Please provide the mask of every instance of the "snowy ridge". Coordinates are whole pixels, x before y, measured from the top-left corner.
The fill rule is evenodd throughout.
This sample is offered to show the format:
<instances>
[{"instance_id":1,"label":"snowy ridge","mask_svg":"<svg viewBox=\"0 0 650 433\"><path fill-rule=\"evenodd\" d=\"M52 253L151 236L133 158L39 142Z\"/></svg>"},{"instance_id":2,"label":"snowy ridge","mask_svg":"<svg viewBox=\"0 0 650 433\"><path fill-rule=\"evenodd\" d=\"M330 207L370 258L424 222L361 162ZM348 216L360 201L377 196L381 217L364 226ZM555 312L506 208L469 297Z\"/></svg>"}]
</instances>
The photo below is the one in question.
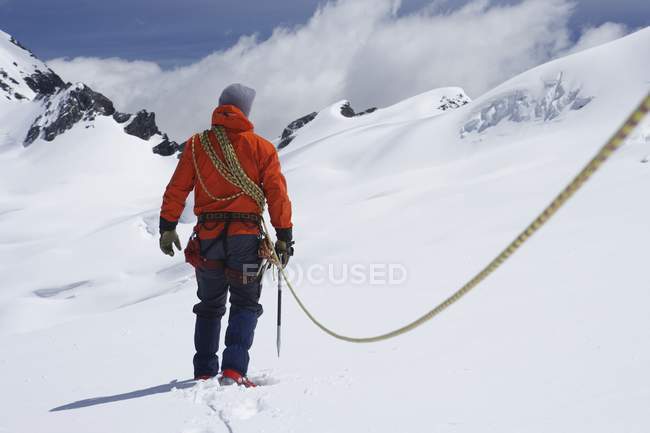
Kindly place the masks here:
<instances>
[{"instance_id":1,"label":"snowy ridge","mask_svg":"<svg viewBox=\"0 0 650 433\"><path fill-rule=\"evenodd\" d=\"M138 137L146 141L154 140L153 152L165 156L175 155L181 147L161 132L155 122L155 114L142 110L135 115L116 112L111 100L82 83L66 83L53 71L13 37L0 30L0 120L4 126L0 134L0 150L14 146L20 143L27 147L37 140L52 141L81 122L85 128L93 128L97 116L114 116L114 120L126 134Z\"/></svg>"},{"instance_id":2,"label":"snowy ridge","mask_svg":"<svg viewBox=\"0 0 650 433\"><path fill-rule=\"evenodd\" d=\"M282 359L275 355L275 281L266 280L261 298L266 311L257 327L250 374L264 386L251 390L221 387L215 382L191 383L194 277L180 254L171 259L157 252L157 220L162 192L176 164L174 158L155 158L140 139L129 135L109 116L96 116L93 129L77 124L55 139L56 146L38 140L32 146L0 146L0 348L0 381L4 386L0 432L53 431L68 433L154 431L163 433L372 431L377 432L646 432L650 354L647 274L650 204L646 199L650 165L642 162L650 152L650 121L646 120L625 145L564 209L510 261L467 298L431 323L398 339L375 345L347 345L331 339L312 326L290 299L284 302ZM280 153L295 211L296 254L289 267L302 298L319 319L343 334L372 335L403 325L445 298L519 233L611 135L650 88L648 80L650 28L616 41L531 69L464 105L461 88L437 89L362 116L347 118L340 113L344 101L332 104L295 132L295 139ZM373 264L401 264L408 277L397 285L342 281L346 266L359 265L369 273ZM190 202L178 230L185 243L193 224ZM482 112L485 128L459 133ZM526 95L527 106L508 105L510 95ZM579 98L593 98L579 109L570 109ZM316 266L322 267L314 279L305 275Z\"/></svg>"},{"instance_id":3,"label":"snowy ridge","mask_svg":"<svg viewBox=\"0 0 650 433\"><path fill-rule=\"evenodd\" d=\"M302 147L304 143L314 142L330 135L378 125L414 121L434 117L467 105L471 101L462 88L454 87L449 87L432 90L412 97L388 107L362 112L361 116L347 116L343 114L342 108L350 105L350 101L345 100L339 101L322 110L308 122L302 123L299 129L293 129L292 134L293 139L297 139L285 152L290 152Z\"/></svg>"},{"instance_id":4,"label":"snowy ridge","mask_svg":"<svg viewBox=\"0 0 650 433\"><path fill-rule=\"evenodd\" d=\"M39 94L51 94L65 85L60 77L19 43L15 38L0 30L0 100L9 101L32 100Z\"/></svg>"}]
</instances>

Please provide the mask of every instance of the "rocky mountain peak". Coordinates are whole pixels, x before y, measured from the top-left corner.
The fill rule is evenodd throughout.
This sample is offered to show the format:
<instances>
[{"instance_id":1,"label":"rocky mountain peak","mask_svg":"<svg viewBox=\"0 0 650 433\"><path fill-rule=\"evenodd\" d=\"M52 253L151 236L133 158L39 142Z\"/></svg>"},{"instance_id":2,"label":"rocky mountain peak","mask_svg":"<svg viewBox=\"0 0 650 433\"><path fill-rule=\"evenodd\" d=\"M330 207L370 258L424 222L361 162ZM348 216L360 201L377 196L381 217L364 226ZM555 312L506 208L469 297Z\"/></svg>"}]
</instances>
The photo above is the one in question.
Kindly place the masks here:
<instances>
[{"instance_id":1,"label":"rocky mountain peak","mask_svg":"<svg viewBox=\"0 0 650 433\"><path fill-rule=\"evenodd\" d=\"M180 151L181 147L160 131L155 121L155 113L141 110L134 115L116 111L113 102L107 97L83 83L67 83L14 37L0 30L0 99L13 102L19 101L38 104L37 114L26 133L23 144L27 147L40 138L46 141L52 141L81 122L87 123L86 128L92 127L92 122L101 116L112 116L116 124L124 124L123 129L125 133L148 141L157 137L162 140L152 148L153 152L165 156L172 155ZM0 106L4 110L13 110L14 104Z\"/></svg>"},{"instance_id":2,"label":"rocky mountain peak","mask_svg":"<svg viewBox=\"0 0 650 433\"><path fill-rule=\"evenodd\" d=\"M24 141L25 147L31 144L39 137L47 141L52 141L59 135L70 129L80 121L92 122L98 116L111 116L116 112L112 102L102 94L94 91L83 83L72 84L68 83L62 91L51 95L45 94L39 94L38 99L42 104L45 110L43 114L37 117L30 128Z\"/></svg>"},{"instance_id":3,"label":"rocky mountain peak","mask_svg":"<svg viewBox=\"0 0 650 433\"><path fill-rule=\"evenodd\" d=\"M155 113L144 110L140 110L133 119L124 129L126 133L140 138L144 140L148 140L156 134L161 134L155 120Z\"/></svg>"}]
</instances>

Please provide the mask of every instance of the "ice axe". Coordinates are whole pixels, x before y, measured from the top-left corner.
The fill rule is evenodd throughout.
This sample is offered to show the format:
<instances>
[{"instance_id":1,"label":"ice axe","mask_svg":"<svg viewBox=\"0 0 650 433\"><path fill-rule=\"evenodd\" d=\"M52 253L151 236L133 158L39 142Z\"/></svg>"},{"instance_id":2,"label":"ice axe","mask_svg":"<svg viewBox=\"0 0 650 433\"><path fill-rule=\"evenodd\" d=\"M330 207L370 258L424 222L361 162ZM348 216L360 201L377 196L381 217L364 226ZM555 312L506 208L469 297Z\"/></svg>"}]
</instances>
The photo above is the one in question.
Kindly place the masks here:
<instances>
[{"instance_id":1,"label":"ice axe","mask_svg":"<svg viewBox=\"0 0 650 433\"><path fill-rule=\"evenodd\" d=\"M281 311L282 289L282 280L281 269L278 265L278 286L277 309L277 326L276 343L278 359L280 357L281 339Z\"/></svg>"}]
</instances>

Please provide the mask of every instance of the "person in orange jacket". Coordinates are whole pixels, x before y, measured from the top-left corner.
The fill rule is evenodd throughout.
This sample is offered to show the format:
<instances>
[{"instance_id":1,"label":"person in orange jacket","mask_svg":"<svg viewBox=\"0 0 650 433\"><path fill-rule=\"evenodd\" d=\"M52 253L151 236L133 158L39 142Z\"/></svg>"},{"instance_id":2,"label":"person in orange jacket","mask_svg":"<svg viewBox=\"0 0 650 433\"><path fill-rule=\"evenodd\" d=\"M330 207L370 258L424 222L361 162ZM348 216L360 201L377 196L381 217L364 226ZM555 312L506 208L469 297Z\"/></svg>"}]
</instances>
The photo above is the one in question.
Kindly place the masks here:
<instances>
[{"instance_id":1,"label":"person in orange jacket","mask_svg":"<svg viewBox=\"0 0 650 433\"><path fill-rule=\"evenodd\" d=\"M246 376L249 362L249 354L257 321L263 310L259 303L261 284L258 278L247 278L255 274L261 263L259 255L261 210L256 202L233 185L222 176L202 145L209 144L221 161L225 161L217 135L212 129L202 136L196 135L187 141L175 171L165 191L160 216L160 249L167 255L174 256L173 246L181 250L180 240L175 230L189 193L194 190L195 199L194 212L198 217L195 233L199 241L201 259L211 266L196 267L199 302L193 308L196 318L194 338L196 353L193 359L195 379L208 379L219 374L219 359L217 355L222 316L226 313L226 299L229 292L231 305L222 358L222 382L255 386ZM212 127L223 127L247 176L261 187L266 199L272 224L276 231L277 241L275 247L282 264L286 265L293 252L291 203L288 196L286 181L282 173L276 149L271 143L254 132L253 125L248 118L255 95L255 90L240 84L232 84L224 89L219 99L219 106L213 111ZM200 143L202 137L208 143Z\"/></svg>"}]
</instances>

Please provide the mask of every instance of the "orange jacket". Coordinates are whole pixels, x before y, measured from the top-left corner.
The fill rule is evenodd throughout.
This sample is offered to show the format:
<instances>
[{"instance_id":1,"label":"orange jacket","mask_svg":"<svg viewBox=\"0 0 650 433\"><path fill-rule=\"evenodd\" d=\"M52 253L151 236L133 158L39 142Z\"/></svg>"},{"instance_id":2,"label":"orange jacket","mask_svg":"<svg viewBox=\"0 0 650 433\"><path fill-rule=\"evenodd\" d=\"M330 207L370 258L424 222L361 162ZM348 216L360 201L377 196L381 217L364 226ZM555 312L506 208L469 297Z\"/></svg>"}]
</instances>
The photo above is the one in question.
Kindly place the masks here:
<instances>
[{"instance_id":1,"label":"orange jacket","mask_svg":"<svg viewBox=\"0 0 650 433\"><path fill-rule=\"evenodd\" d=\"M267 200L272 225L277 229L288 229L292 228L291 215L291 203L288 196L286 181L282 173L276 149L269 141L254 133L253 125L239 109L231 104L215 108L212 117L212 125L223 125L232 143L242 168L251 179L261 186ZM161 210L160 227L161 231L174 229L183 211L188 194L194 189L195 199L194 212L197 216L205 212L235 212L258 213L259 209L254 200L245 194L227 201L214 201L207 195L197 178L192 153L192 137L186 144L176 169L165 191ZM240 190L223 178L198 142L193 146L200 175L212 196L220 198L237 194ZM241 234L256 234L259 230L251 223L232 222L228 230L228 235ZM199 236L204 239L219 236L224 224L205 223L199 229ZM214 133L210 131L208 135L214 149L220 159L224 162L224 157Z\"/></svg>"}]
</instances>

